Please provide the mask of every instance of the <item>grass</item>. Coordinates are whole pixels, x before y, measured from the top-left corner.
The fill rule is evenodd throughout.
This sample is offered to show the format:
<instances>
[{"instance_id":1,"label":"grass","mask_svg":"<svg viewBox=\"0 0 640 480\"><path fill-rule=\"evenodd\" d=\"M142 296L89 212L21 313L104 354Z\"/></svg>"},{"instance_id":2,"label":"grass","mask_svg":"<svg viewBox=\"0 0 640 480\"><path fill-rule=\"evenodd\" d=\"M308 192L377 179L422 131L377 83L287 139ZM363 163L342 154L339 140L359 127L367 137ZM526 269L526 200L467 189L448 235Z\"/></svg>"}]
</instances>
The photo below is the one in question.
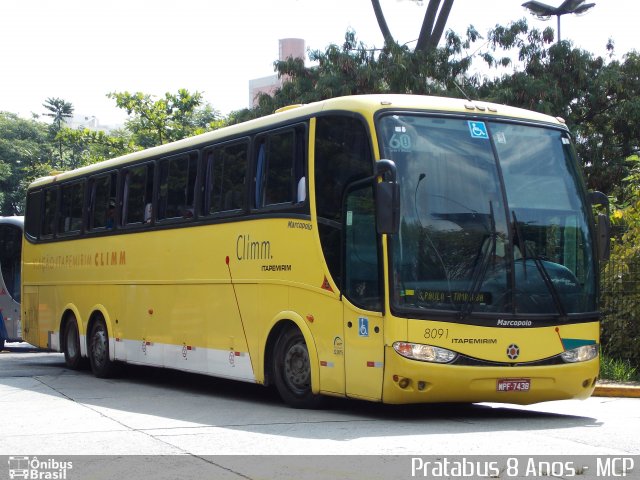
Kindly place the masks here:
<instances>
[{"instance_id":1,"label":"grass","mask_svg":"<svg viewBox=\"0 0 640 480\"><path fill-rule=\"evenodd\" d=\"M627 360L622 360L613 358L603 354L600 359L600 378L607 380L619 381L620 382L636 381L640 380L638 369Z\"/></svg>"}]
</instances>

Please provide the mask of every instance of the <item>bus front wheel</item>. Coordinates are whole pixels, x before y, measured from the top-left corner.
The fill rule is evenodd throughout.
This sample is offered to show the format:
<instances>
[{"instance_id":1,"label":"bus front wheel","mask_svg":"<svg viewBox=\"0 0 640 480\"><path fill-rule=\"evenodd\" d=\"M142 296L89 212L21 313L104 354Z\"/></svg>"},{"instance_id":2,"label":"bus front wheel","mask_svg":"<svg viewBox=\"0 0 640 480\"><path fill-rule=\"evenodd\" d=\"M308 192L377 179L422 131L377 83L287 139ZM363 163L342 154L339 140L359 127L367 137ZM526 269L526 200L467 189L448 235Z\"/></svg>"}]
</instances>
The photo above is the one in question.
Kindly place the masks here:
<instances>
[{"instance_id":1,"label":"bus front wheel","mask_svg":"<svg viewBox=\"0 0 640 480\"><path fill-rule=\"evenodd\" d=\"M77 323L75 318L70 318L67 322L64 329L64 352L65 362L68 368L75 370L82 368L83 364L83 360L81 355L79 333Z\"/></svg>"},{"instance_id":2,"label":"bus front wheel","mask_svg":"<svg viewBox=\"0 0 640 480\"><path fill-rule=\"evenodd\" d=\"M308 350L302 333L296 328L289 328L281 334L275 346L273 370L276 387L282 399L290 406L296 408L318 408L322 402L322 397L312 393L311 384L311 365Z\"/></svg>"},{"instance_id":3,"label":"bus front wheel","mask_svg":"<svg viewBox=\"0 0 640 480\"><path fill-rule=\"evenodd\" d=\"M115 372L115 363L109 359L109 342L107 329L104 321L101 319L95 322L91 329L88 346L91 369L95 376L99 378L107 378L113 376Z\"/></svg>"}]
</instances>

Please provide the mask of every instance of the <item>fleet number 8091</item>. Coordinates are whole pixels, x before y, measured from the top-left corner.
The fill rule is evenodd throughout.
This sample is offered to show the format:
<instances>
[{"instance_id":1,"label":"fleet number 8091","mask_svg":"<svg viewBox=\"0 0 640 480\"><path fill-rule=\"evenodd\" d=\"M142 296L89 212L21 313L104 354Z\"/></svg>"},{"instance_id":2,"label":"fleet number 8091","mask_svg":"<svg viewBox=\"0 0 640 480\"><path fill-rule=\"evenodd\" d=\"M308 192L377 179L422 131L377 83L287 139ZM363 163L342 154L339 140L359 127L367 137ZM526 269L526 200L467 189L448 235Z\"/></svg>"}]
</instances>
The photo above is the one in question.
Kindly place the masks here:
<instances>
[{"instance_id":1,"label":"fleet number 8091","mask_svg":"<svg viewBox=\"0 0 640 480\"><path fill-rule=\"evenodd\" d=\"M448 338L449 334L449 329L439 328L427 328L424 332L424 338L427 339L437 339Z\"/></svg>"}]
</instances>

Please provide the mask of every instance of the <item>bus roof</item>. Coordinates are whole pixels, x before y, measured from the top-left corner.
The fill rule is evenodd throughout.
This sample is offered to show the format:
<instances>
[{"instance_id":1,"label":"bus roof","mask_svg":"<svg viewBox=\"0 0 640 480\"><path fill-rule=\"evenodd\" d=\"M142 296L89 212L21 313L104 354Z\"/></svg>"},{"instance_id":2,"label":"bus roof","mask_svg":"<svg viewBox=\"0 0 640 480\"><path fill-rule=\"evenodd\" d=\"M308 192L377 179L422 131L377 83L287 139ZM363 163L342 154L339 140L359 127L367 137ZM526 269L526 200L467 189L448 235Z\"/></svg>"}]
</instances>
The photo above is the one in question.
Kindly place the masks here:
<instances>
[{"instance_id":1,"label":"bus roof","mask_svg":"<svg viewBox=\"0 0 640 480\"><path fill-rule=\"evenodd\" d=\"M270 115L170 143L135 152L77 169L40 178L34 181L29 188L37 187L57 181L61 181L81 175L115 168L128 163L169 154L222 140L228 137L236 137L279 124L306 118L325 112L334 111L349 111L371 116L377 111L388 110L413 110L481 115L518 119L562 126L563 122L551 116L528 110L493 103L455 98L399 94L376 94L338 97L308 104L285 107Z\"/></svg>"}]
</instances>

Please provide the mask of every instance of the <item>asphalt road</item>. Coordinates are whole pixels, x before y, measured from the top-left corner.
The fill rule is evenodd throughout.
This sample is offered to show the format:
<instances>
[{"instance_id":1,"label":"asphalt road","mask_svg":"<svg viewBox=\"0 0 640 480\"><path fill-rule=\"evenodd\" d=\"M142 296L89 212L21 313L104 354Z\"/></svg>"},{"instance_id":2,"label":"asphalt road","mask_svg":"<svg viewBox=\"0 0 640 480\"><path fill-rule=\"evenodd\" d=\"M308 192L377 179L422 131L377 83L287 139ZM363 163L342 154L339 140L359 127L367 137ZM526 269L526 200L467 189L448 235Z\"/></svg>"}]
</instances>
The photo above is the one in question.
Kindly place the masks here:
<instances>
[{"instance_id":1,"label":"asphalt road","mask_svg":"<svg viewBox=\"0 0 640 480\"><path fill-rule=\"evenodd\" d=\"M165 370L137 367L127 368L118 379L98 380L88 371L72 371L65 369L63 355L33 351L21 344L0 354L0 455L186 455L200 458L209 455L620 455L640 455L640 399L601 397L580 401L549 402L525 407L496 404L391 406L344 400L332 400L324 410L295 410L284 405L273 391L260 386Z\"/></svg>"}]
</instances>

